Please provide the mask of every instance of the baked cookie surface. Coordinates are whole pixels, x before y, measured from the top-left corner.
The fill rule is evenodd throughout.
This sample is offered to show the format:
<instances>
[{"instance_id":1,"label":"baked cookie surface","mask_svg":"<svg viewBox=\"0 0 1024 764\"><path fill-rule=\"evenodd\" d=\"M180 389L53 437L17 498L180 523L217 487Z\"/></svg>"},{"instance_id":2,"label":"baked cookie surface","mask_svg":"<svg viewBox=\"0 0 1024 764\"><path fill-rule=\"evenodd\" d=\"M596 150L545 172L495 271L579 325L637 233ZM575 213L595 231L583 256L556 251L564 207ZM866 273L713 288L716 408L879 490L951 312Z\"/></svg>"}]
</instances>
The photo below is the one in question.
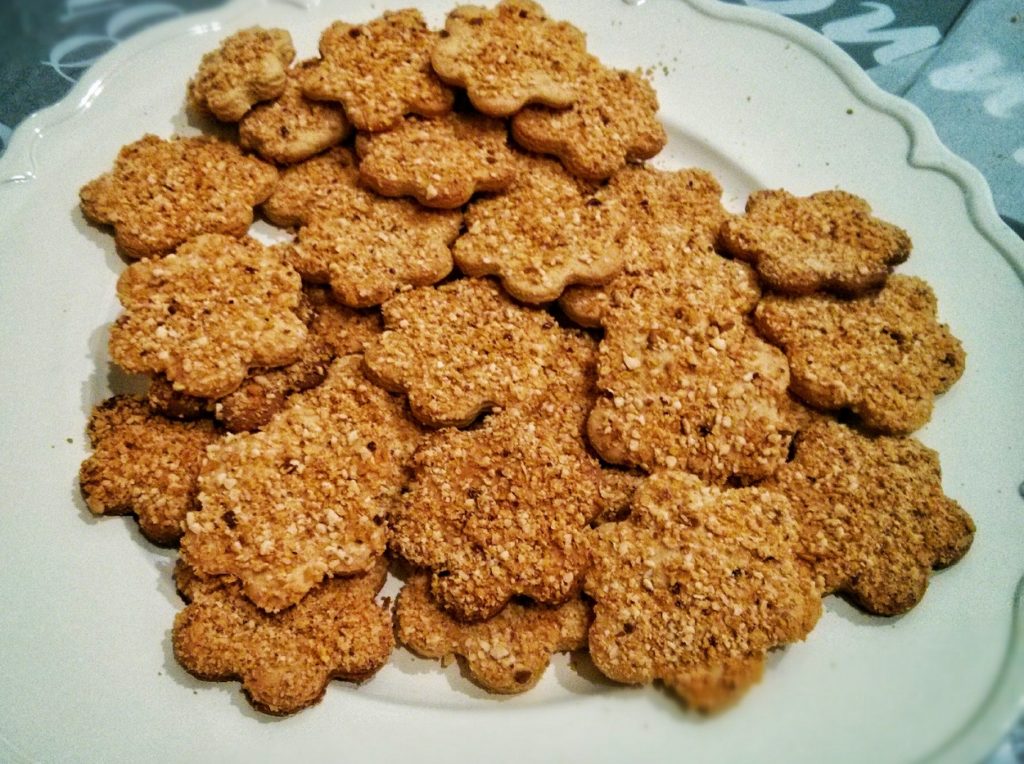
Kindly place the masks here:
<instances>
[{"instance_id":1,"label":"baked cookie surface","mask_svg":"<svg viewBox=\"0 0 1024 764\"><path fill-rule=\"evenodd\" d=\"M118 250L127 257L135 259L166 254L189 239L205 233L217 233L240 237L245 235L253 221L253 208L269 196L277 180L277 172L271 165L244 155L232 144L211 137L173 138L166 140L147 134L141 139L122 148L111 171L88 183L80 191L81 210L90 221L113 226Z\"/></svg>"},{"instance_id":2,"label":"baked cookie surface","mask_svg":"<svg viewBox=\"0 0 1024 764\"><path fill-rule=\"evenodd\" d=\"M318 100L342 102L347 117L358 130L375 132L390 129L406 114L416 114L427 117L437 117L451 111L454 95L436 76L430 65L430 56L439 34L428 29L420 12L414 9L387 12L367 24L353 25L337 21L323 32L320 41L321 60L304 73L303 90L306 96Z\"/></svg>"}]
</instances>

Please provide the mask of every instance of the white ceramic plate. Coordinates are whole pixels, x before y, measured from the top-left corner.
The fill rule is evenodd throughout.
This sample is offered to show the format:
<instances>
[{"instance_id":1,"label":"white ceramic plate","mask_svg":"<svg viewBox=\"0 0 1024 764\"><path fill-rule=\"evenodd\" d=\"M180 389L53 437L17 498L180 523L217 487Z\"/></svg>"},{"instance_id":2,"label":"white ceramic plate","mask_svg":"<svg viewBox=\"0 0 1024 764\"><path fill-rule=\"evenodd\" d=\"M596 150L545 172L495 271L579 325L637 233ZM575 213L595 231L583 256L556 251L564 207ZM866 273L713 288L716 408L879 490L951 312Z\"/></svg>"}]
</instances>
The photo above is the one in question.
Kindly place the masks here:
<instances>
[{"instance_id":1,"label":"white ceramic plate","mask_svg":"<svg viewBox=\"0 0 1024 764\"><path fill-rule=\"evenodd\" d=\"M93 520L78 495L76 469L86 452L83 429L89 409L124 382L107 364L106 327L116 314L115 277L123 268L109 235L85 224L77 207L77 188L110 167L119 147L147 133L195 132L181 112L184 85L203 53L236 28L259 23L291 29L302 56L314 54L318 33L333 18L362 21L397 3L236 3L153 28L122 44L90 70L66 99L20 126L0 167L0 408L3 428L0 545L0 759L27 760L402 760L419 762L476 760L899 761L974 761L994 745L1019 709L1024 676L1017 583L1024 568L1024 507L1017 489L1024 475L1021 428L1024 405L1024 247L998 219L981 175L943 148L920 111L878 90L840 50L791 21L702 0L653 0L639 6L608 0L580 4L551 0L548 11L584 27L592 50L613 66L652 68L671 144L656 162L665 167L701 165L717 173L735 210L754 188L784 186L799 194L839 186L869 198L879 215L908 228L917 246L904 271L926 276L939 296L941 314L968 348L968 372L940 404L920 439L941 451L946 491L972 512L979 528L974 547L960 565L936 575L923 603L901 619L867 618L834 597L809 640L773 656L766 678L734 710L708 719L685 711L663 691L594 685L558 659L537 690L515 699L487 697L450 669L397 652L391 664L361 688L335 681L318 707L278 721L252 712L234 683L205 684L186 676L170 655L169 628L179 604L170 579L174 554L146 545L130 520ZM428 0L427 16L438 25L449 5Z\"/></svg>"}]
</instances>

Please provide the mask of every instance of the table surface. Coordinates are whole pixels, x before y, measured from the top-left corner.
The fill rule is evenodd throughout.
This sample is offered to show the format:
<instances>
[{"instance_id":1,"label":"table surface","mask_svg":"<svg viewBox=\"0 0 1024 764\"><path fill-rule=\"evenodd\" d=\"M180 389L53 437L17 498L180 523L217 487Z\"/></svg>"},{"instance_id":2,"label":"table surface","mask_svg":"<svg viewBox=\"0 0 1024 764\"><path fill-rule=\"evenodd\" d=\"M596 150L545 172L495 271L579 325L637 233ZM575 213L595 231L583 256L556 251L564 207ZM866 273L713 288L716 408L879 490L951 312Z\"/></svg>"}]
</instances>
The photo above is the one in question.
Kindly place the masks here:
<instances>
[{"instance_id":1,"label":"table surface","mask_svg":"<svg viewBox=\"0 0 1024 764\"><path fill-rule=\"evenodd\" d=\"M867 2L863 0L723 0L784 14L810 27L842 47L881 88L905 98L926 112L943 143L980 169L991 187L997 210L1008 225L1024 238L1024 0L930 0L926 2ZM59 101L95 60L136 32L158 22L222 4L223 0L8 0L0 5L0 154L4 149L14 128L32 112ZM1024 763L1024 720L1001 744L985 764Z\"/></svg>"}]
</instances>

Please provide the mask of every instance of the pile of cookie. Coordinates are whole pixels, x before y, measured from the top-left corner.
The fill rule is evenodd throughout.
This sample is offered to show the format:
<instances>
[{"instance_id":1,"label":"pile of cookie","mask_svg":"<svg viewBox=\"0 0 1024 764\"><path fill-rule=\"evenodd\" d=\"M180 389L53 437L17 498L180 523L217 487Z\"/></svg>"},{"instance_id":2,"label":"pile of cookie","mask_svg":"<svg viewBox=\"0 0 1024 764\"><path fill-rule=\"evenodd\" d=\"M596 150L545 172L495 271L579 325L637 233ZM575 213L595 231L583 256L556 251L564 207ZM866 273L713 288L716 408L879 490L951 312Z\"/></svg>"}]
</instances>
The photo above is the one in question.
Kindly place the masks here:
<instances>
[{"instance_id":1,"label":"pile of cookie","mask_svg":"<svg viewBox=\"0 0 1024 764\"><path fill-rule=\"evenodd\" d=\"M503 0L495 8L457 7L437 32L414 9L387 13L365 24L334 23L322 33L319 59L299 62L286 30L253 28L234 33L203 58L187 90L188 109L237 128L237 142L211 137L145 137L121 150L112 170L80 190L86 218L112 227L118 250L131 261L116 285L123 311L110 330L110 358L124 370L151 378L146 396L116 396L96 407L88 427L94 453L81 465L81 488L93 513L136 515L144 535L157 544L181 546L175 579L185 604L173 623L173 647L180 665L203 680L238 679L255 707L272 714L289 714L317 702L331 678L359 681L378 671L398 644L429 658L460 657L470 678L494 693L521 693L537 683L553 652L587 649L598 670L629 685L661 681L692 707L711 711L732 702L760 678L768 651L805 638L820 617L822 596L840 592L871 614L902 614L923 597L931 569L959 560L973 540L973 521L941 488L938 455L910 436L964 369L962 346L937 319L935 296L924 281L890 272L911 254L907 233L874 217L864 200L835 189L799 198L781 190L754 192L741 216L725 211L718 182L702 169L665 170L646 164L666 143L652 86L637 73L608 69L586 50L585 35L528 0ZM267 221L295 233L290 242L267 246L247 236L257 208ZM376 597L390 569L405 582L394 607Z\"/></svg>"}]
</instances>

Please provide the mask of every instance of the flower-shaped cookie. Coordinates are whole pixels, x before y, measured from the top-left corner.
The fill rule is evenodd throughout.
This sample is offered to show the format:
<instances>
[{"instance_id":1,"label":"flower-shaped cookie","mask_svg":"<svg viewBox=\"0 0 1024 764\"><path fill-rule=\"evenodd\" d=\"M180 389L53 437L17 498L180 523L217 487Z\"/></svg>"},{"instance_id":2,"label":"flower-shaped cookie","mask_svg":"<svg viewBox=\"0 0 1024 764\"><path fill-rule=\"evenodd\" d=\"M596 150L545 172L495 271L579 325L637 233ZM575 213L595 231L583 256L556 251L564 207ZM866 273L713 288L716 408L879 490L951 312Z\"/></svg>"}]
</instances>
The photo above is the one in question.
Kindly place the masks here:
<instances>
[{"instance_id":1,"label":"flower-shaped cookie","mask_svg":"<svg viewBox=\"0 0 1024 764\"><path fill-rule=\"evenodd\" d=\"M387 539L386 518L404 483L404 469L418 441L418 428L404 416L403 405L362 377L360 356L348 356L334 361L323 385L291 397L285 407L260 432L230 435L209 451L199 482L201 509L188 514L181 547L183 560L204 576L226 574L239 578L246 595L263 610L278 611L298 602L325 577L367 571L383 553Z\"/></svg>"},{"instance_id":2,"label":"flower-shaped cookie","mask_svg":"<svg viewBox=\"0 0 1024 764\"><path fill-rule=\"evenodd\" d=\"M113 225L117 247L126 257L137 258L164 255L191 238L204 233L220 233L238 237L245 235L253 220L253 207L269 197L277 179L277 170L256 158L244 156L235 145L208 137L162 139L154 135L147 136L122 148L112 171L86 184L80 191L81 209L92 222Z\"/></svg>"},{"instance_id":3,"label":"flower-shaped cookie","mask_svg":"<svg viewBox=\"0 0 1024 764\"><path fill-rule=\"evenodd\" d=\"M796 197L783 190L753 192L748 200L745 215L731 219L721 229L721 242L735 256L753 263L766 284L777 290L790 294L807 294L823 288L847 294L858 294L884 283L893 267L907 259L911 250L911 241L906 232L896 226L873 217L868 203L855 195L839 190L822 192L806 197Z\"/></svg>"},{"instance_id":4,"label":"flower-shaped cookie","mask_svg":"<svg viewBox=\"0 0 1024 764\"><path fill-rule=\"evenodd\" d=\"M337 21L324 31L320 40L321 60L303 74L303 89L307 97L319 100L338 101L344 105L346 116L359 131L381 131L394 127L406 113L435 118L452 110L453 94L435 75L430 64L431 51L438 39L438 33L428 29L420 12L413 8L393 12L385 12L381 17L360 26Z\"/></svg>"},{"instance_id":5,"label":"flower-shaped cookie","mask_svg":"<svg viewBox=\"0 0 1024 764\"><path fill-rule=\"evenodd\" d=\"M975 528L969 515L943 492L938 454L914 439L882 436L867 437L837 422L821 418L800 432L795 441L794 456L765 485L789 497L799 529L798 556L808 563L819 580L823 593L842 592L871 613L896 616L912 608L924 596L931 569L952 565L970 548Z\"/></svg>"},{"instance_id":6,"label":"flower-shaped cookie","mask_svg":"<svg viewBox=\"0 0 1024 764\"><path fill-rule=\"evenodd\" d=\"M308 331L295 312L301 296L300 277L273 252L252 239L237 240L223 235L204 235L189 242L165 258L134 263L118 279L117 294L125 310L111 329L109 342L110 358L130 373L164 373L176 389L197 397L218 398L238 388L250 368L281 366L298 360Z\"/></svg>"},{"instance_id":7,"label":"flower-shaped cookie","mask_svg":"<svg viewBox=\"0 0 1024 764\"><path fill-rule=\"evenodd\" d=\"M252 27L240 31L225 39L218 49L204 55L197 74L189 84L188 97L191 105L202 111L208 111L221 121L237 122L257 103L278 97L285 90L288 67L295 55L290 35L285 29Z\"/></svg>"},{"instance_id":8,"label":"flower-shaped cookie","mask_svg":"<svg viewBox=\"0 0 1024 764\"><path fill-rule=\"evenodd\" d=\"M387 133L362 134L355 140L360 159L360 177L369 187L386 196L413 195L422 205L438 208L456 208L467 202L477 191L494 192L504 190L514 179L516 172L515 156L507 144L507 129L504 122L479 115L453 112L435 120L409 116Z\"/></svg>"},{"instance_id":9,"label":"flower-shaped cookie","mask_svg":"<svg viewBox=\"0 0 1024 764\"><path fill-rule=\"evenodd\" d=\"M324 290L316 287L304 288L302 312L308 314L308 334L297 362L279 368L251 370L240 387L223 398L212 400L197 398L179 393L165 377L156 377L152 381L147 394L150 405L155 411L179 418L191 418L210 410L229 432L250 431L263 426L282 408L290 395L310 388L322 382L333 359L339 356L362 352L364 343L381 332L379 316L355 311L333 302Z\"/></svg>"},{"instance_id":10,"label":"flower-shaped cookie","mask_svg":"<svg viewBox=\"0 0 1024 764\"><path fill-rule=\"evenodd\" d=\"M228 577L203 579L180 562L175 572L177 587L188 604L175 618L172 634L173 653L181 666L198 678L211 681L238 680L253 706L267 714L282 715L294 713L320 701L330 680L339 679L360 682L366 680L385 664L394 646L390 607L373 600L386 579L387 565L381 560L369 572L352 578L333 579L318 586L294 607L277 614L266 614L248 600L237 583Z\"/></svg>"},{"instance_id":11,"label":"flower-shaped cookie","mask_svg":"<svg viewBox=\"0 0 1024 764\"><path fill-rule=\"evenodd\" d=\"M334 189L337 196L348 195L348 203L331 215L321 215L302 228L289 255L289 261L304 278L313 283L329 283L335 298L346 305L359 308L378 305L407 287L432 285L449 274L452 268L451 243L458 237L463 217L458 210L428 211L411 200L383 198L354 186Z\"/></svg>"},{"instance_id":12,"label":"flower-shaped cookie","mask_svg":"<svg viewBox=\"0 0 1024 764\"><path fill-rule=\"evenodd\" d=\"M220 436L217 429L211 421L182 422L172 421L151 412L143 400L126 396L114 396L95 407L89 420L88 433L94 452L82 463L79 474L82 491L89 509L97 515L136 514L142 534L156 544L171 544L181 536L186 513L195 506L197 488L196 481L206 448Z\"/></svg>"},{"instance_id":13,"label":"flower-shaped cookie","mask_svg":"<svg viewBox=\"0 0 1024 764\"><path fill-rule=\"evenodd\" d=\"M557 299L569 284L605 284L623 267L626 257L624 243L628 221L620 204L604 188L593 188L575 179L556 161L535 156L521 156L516 180L504 195L472 201L466 212L467 230L452 248L456 263L463 272L470 276L498 275L508 293L525 302L541 303Z\"/></svg>"},{"instance_id":14,"label":"flower-shaped cookie","mask_svg":"<svg viewBox=\"0 0 1024 764\"><path fill-rule=\"evenodd\" d=\"M383 305L385 332L365 347L366 366L374 381L390 390L407 394L413 415L429 426L467 426L488 408L516 405L543 391L561 371L561 363L575 352L568 339L575 336L559 328L554 318L546 311L517 304L496 284L488 279L460 279L439 287L418 289L402 293Z\"/></svg>"},{"instance_id":15,"label":"flower-shaped cookie","mask_svg":"<svg viewBox=\"0 0 1024 764\"><path fill-rule=\"evenodd\" d=\"M397 641L419 655L440 659L445 665L455 656L462 656L472 679L489 692L508 694L524 692L534 686L543 674L553 653L571 651L585 647L590 618L589 608L581 599L575 598L555 608L511 602L496 615L485 621L469 624L458 621L440 609L430 594L429 576L416 574L406 583L397 599L395 613Z\"/></svg>"},{"instance_id":16,"label":"flower-shaped cookie","mask_svg":"<svg viewBox=\"0 0 1024 764\"><path fill-rule=\"evenodd\" d=\"M677 281L675 264L681 263L685 270L691 249L705 250L710 247L721 224L728 216L721 202L722 188L711 174L701 168L667 171L649 167L626 167L615 174L608 182L605 193L622 207L628 220L623 246L626 254L622 271L605 286L569 286L558 301L571 320L584 326L600 326L609 303L616 295L627 296L631 294L637 281L647 279L666 286ZM737 264L729 267L737 274L749 270ZM756 288L753 273L741 276Z\"/></svg>"},{"instance_id":17,"label":"flower-shaped cookie","mask_svg":"<svg viewBox=\"0 0 1024 764\"><path fill-rule=\"evenodd\" d=\"M577 81L587 62L585 35L568 22L557 22L547 18L541 6L530 0L503 0L492 10L470 5L457 7L448 15L442 38L434 48L431 58L434 70L447 83L465 88L474 108L485 114L501 117L512 115L528 103L535 103L563 109L576 101L578 88Z\"/></svg>"},{"instance_id":18,"label":"flower-shaped cookie","mask_svg":"<svg viewBox=\"0 0 1024 764\"><path fill-rule=\"evenodd\" d=\"M659 678L693 708L716 710L739 697L761 677L767 651L807 637L821 613L820 595L810 571L798 563L794 551L798 530L785 497L759 488L719 489L706 486L691 474L668 470L650 477L635 496L633 513L627 521L602 525L593 534L594 564L586 576L585 591L595 600L595 617L589 633L589 651L596 666L611 679L630 684L645 684Z\"/></svg>"},{"instance_id":19,"label":"flower-shaped cookie","mask_svg":"<svg viewBox=\"0 0 1024 764\"><path fill-rule=\"evenodd\" d=\"M584 179L597 181L609 177L628 162L642 161L656 155L667 142L667 137L656 117L658 106L656 94L650 84L637 73L605 68L592 58L577 84L578 98L570 108L561 110L535 106L527 107L514 116L511 123L512 133L516 141L528 150L556 155L572 174Z\"/></svg>"},{"instance_id":20,"label":"flower-shaped cookie","mask_svg":"<svg viewBox=\"0 0 1024 764\"><path fill-rule=\"evenodd\" d=\"M277 186L262 205L263 214L275 225L286 228L304 226L317 217L329 215L343 210L350 205L353 198L369 199L370 195L358 187L358 171L353 153L347 148L336 147L330 150L282 170Z\"/></svg>"},{"instance_id":21,"label":"flower-shaped cookie","mask_svg":"<svg viewBox=\"0 0 1024 764\"><path fill-rule=\"evenodd\" d=\"M588 402L586 396L577 396L572 406L558 396L545 408L511 408L487 417L479 427L467 431L449 428L427 436L413 460L414 477L392 519L392 549L411 564L432 570L432 592L442 608L462 621L476 621L492 617L516 595L524 595L541 604L556 605L565 602L579 590L581 578L590 561L585 529L602 510L600 463L588 451L580 432Z\"/></svg>"},{"instance_id":22,"label":"flower-shaped cookie","mask_svg":"<svg viewBox=\"0 0 1024 764\"><path fill-rule=\"evenodd\" d=\"M335 104L309 100L302 95L301 84L302 73L312 66L313 62L305 61L289 71L286 87L282 94L272 102L258 105L242 118L239 124L239 141L243 148L254 150L267 160L282 164L292 164L308 158L342 141L349 135L351 128L341 108Z\"/></svg>"},{"instance_id":23,"label":"flower-shaped cookie","mask_svg":"<svg viewBox=\"0 0 1024 764\"><path fill-rule=\"evenodd\" d=\"M758 327L765 337L783 348L790 362L793 392L814 406L832 411L849 407L870 429L887 434L907 434L926 424L931 415L935 396L949 389L963 373L965 357L961 344L937 318L937 301L929 285L918 277L892 276L881 291L848 300L824 294L801 297L770 296L763 299L754 316Z\"/></svg>"}]
</instances>

